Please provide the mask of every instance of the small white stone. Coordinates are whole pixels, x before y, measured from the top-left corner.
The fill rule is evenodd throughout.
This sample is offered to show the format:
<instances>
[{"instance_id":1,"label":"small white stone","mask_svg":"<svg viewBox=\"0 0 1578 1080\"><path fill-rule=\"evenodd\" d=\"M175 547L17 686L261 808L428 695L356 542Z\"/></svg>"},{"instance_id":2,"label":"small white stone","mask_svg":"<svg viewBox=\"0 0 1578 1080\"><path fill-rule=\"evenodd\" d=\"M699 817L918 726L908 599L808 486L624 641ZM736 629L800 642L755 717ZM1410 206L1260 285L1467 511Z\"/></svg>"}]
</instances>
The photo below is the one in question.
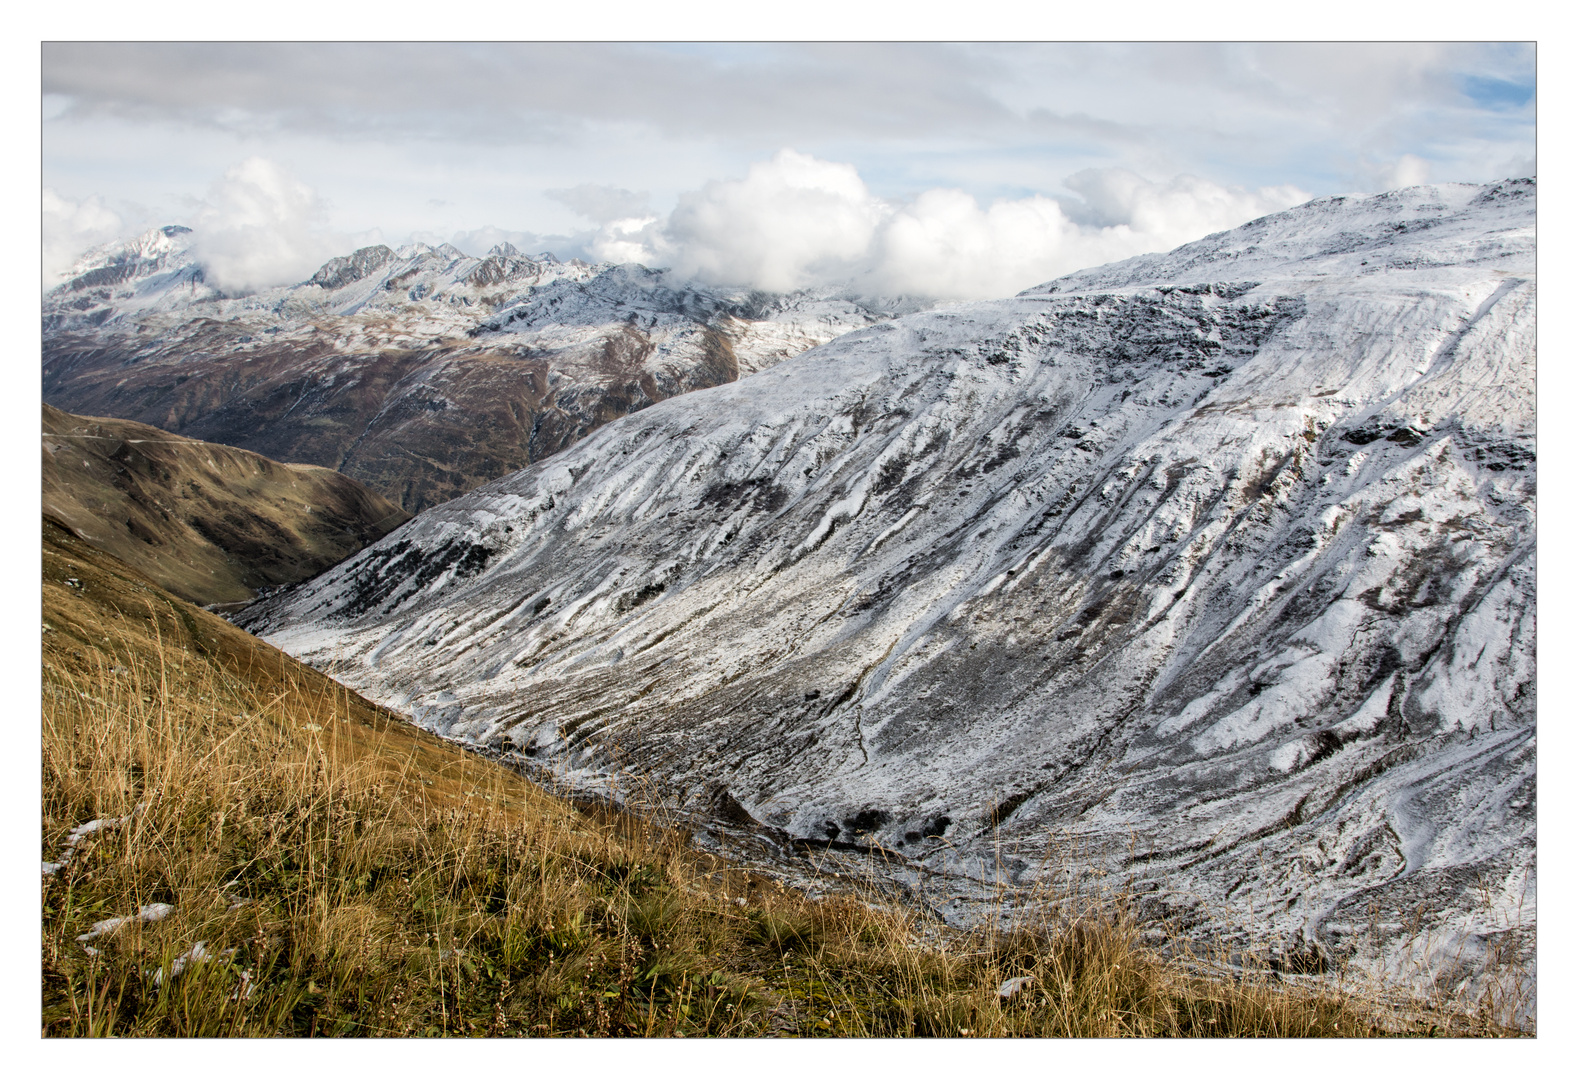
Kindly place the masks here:
<instances>
[{"instance_id":1,"label":"small white stone","mask_svg":"<svg viewBox=\"0 0 1578 1080\"><path fill-rule=\"evenodd\" d=\"M1034 981L1032 976L1021 976L1019 977L1011 978L1003 982L998 989L998 996L1005 1000L1011 999Z\"/></svg>"}]
</instances>

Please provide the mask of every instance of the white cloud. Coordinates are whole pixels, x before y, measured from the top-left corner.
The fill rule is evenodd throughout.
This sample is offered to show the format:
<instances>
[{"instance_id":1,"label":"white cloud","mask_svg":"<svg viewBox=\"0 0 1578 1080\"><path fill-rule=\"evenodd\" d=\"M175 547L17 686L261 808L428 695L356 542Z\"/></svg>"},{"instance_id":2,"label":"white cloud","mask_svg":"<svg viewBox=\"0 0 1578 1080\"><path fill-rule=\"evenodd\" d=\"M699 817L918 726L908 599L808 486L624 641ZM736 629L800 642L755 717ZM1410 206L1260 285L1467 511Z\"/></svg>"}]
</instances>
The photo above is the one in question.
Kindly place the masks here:
<instances>
[{"instance_id":1,"label":"white cloud","mask_svg":"<svg viewBox=\"0 0 1578 1080\"><path fill-rule=\"evenodd\" d=\"M1074 213L1047 195L998 200L983 208L971 194L955 189L931 189L904 203L874 197L853 167L783 149L769 161L752 165L743 180L713 181L681 198L668 219L634 218L607 223L590 247L597 258L673 266L679 273L713 282L785 291L810 285L854 282L864 289L958 299L1005 296L1073 270L1151 251L1161 251L1306 200L1311 196L1291 186L1246 191L1185 175L1159 183L1122 169L1087 170L1066 181L1082 200L1071 200Z\"/></svg>"},{"instance_id":2,"label":"white cloud","mask_svg":"<svg viewBox=\"0 0 1578 1080\"><path fill-rule=\"evenodd\" d=\"M1070 261L1070 249L1080 241L1079 228L1069 221L1056 201L1039 195L1019 200L999 200L983 211L973 197L961 191L941 189L924 192L909 205L896 211L885 227L871 276L880 290L956 299L1007 296L1057 274Z\"/></svg>"},{"instance_id":3,"label":"white cloud","mask_svg":"<svg viewBox=\"0 0 1578 1080\"><path fill-rule=\"evenodd\" d=\"M585 247L592 260L619 263L652 263L656 261L655 251L665 246L661 237L652 230L661 220L654 216L616 219L605 223Z\"/></svg>"},{"instance_id":4,"label":"white cloud","mask_svg":"<svg viewBox=\"0 0 1578 1080\"><path fill-rule=\"evenodd\" d=\"M121 240L152 226L178 224L194 229L189 253L204 266L208 282L233 295L306 280L327 260L380 240L379 232L345 233L326 228L327 204L309 187L272 160L254 156L238 163L209 185L206 199L187 199L184 211L155 218L150 210L133 208L131 221L109 208L98 194L76 202L46 187L43 194L43 286L47 290L60 282L65 271L92 248L113 240Z\"/></svg>"},{"instance_id":5,"label":"white cloud","mask_svg":"<svg viewBox=\"0 0 1578 1080\"><path fill-rule=\"evenodd\" d=\"M79 202L62 197L52 189L45 187L42 196L42 286L46 290L60 283L65 273L82 254L88 249L121 237L124 226L121 217L106 206L101 198L93 196Z\"/></svg>"},{"instance_id":6,"label":"white cloud","mask_svg":"<svg viewBox=\"0 0 1578 1080\"><path fill-rule=\"evenodd\" d=\"M1416 186L1428 182L1431 170L1431 163L1412 154L1404 154L1398 160L1379 170L1379 188L1387 190Z\"/></svg>"},{"instance_id":7,"label":"white cloud","mask_svg":"<svg viewBox=\"0 0 1578 1080\"><path fill-rule=\"evenodd\" d=\"M1053 198L1043 194L982 204L965 190L936 187L902 202L873 195L855 167L786 149L749 167L743 179L715 180L682 195L666 217L647 211L644 194L585 184L553 194L599 224L596 230L565 237L483 228L451 237L462 249L477 255L506 238L529 254L546 249L561 256L671 267L681 276L778 292L817 285L850 285L869 293L902 293L945 299L1004 297L1074 270L1178 245L1309 199L1309 194L1291 186L1245 190L1186 175L1155 182L1125 169L1085 169L1064 181L1077 197ZM210 283L236 294L304 280L330 258L376 240L376 234L351 235L326 229L324 200L274 162L255 156L226 171L184 222L195 229L191 251L205 265ZM74 204L46 190L46 277L90 244L116 236L121 220L96 199ZM1423 161L1403 159L1394 171L1423 168Z\"/></svg>"},{"instance_id":8,"label":"white cloud","mask_svg":"<svg viewBox=\"0 0 1578 1080\"><path fill-rule=\"evenodd\" d=\"M984 210L964 191L929 190L895 213L883 233L883 252L875 267L875 277L893 290L953 298L1001 297L1075 270L1149 252L1165 250L1308 200L1310 195L1291 186L1247 191L1184 175L1159 184L1121 168L1083 171L1064 182L1083 197L1079 222L1059 201L1039 195L1017 200L998 200Z\"/></svg>"},{"instance_id":9,"label":"white cloud","mask_svg":"<svg viewBox=\"0 0 1578 1080\"><path fill-rule=\"evenodd\" d=\"M1306 201L1313 196L1294 186L1263 187L1255 191L1223 186L1189 175L1180 175L1165 183L1149 181L1127 169L1113 168L1084 170L1064 181L1100 218L1093 223L1115 228L1126 226L1132 235L1145 237L1144 244L1159 244L1163 250Z\"/></svg>"},{"instance_id":10,"label":"white cloud","mask_svg":"<svg viewBox=\"0 0 1578 1080\"><path fill-rule=\"evenodd\" d=\"M852 165L827 162L785 148L768 161L751 165L744 180L710 181L699 191L682 194L665 224L646 235L657 257L670 262L678 273L708 280L748 284L774 291L787 291L817 282L845 278L862 268L879 226L891 212L889 205L871 194Z\"/></svg>"},{"instance_id":11,"label":"white cloud","mask_svg":"<svg viewBox=\"0 0 1578 1080\"><path fill-rule=\"evenodd\" d=\"M254 156L229 169L222 178L212 184L207 199L200 203L190 225L194 228L193 255L204 264L208 281L226 292L241 293L304 280L328 259L370 239L366 236L350 237L332 233L325 228L326 208L315 192L269 159Z\"/></svg>"},{"instance_id":12,"label":"white cloud","mask_svg":"<svg viewBox=\"0 0 1578 1080\"><path fill-rule=\"evenodd\" d=\"M1274 43L723 44L54 42L43 46L42 182L73 198L96 190L132 225L149 226L132 204L164 209L175 192L202 197L208 180L244 146L274 161L299 163L299 175L332 204L330 226L351 232L377 226L392 238L421 230L443 235L491 221L505 229L570 235L649 215L624 197L648 191L659 214L714 179L738 177L785 145L827 162L851 162L874 196L903 202L932 187L964 189L986 210L994 199L1040 193L1058 198L1068 218L1088 227L1075 200L1048 182L1086 169L1124 167L1157 181L1187 173L1250 189L1287 181L1318 194L1387 187L1380 169L1409 155L1430 163L1432 181L1487 181L1507 176L1535 152L1534 44ZM613 229L607 243L631 242Z\"/></svg>"}]
</instances>

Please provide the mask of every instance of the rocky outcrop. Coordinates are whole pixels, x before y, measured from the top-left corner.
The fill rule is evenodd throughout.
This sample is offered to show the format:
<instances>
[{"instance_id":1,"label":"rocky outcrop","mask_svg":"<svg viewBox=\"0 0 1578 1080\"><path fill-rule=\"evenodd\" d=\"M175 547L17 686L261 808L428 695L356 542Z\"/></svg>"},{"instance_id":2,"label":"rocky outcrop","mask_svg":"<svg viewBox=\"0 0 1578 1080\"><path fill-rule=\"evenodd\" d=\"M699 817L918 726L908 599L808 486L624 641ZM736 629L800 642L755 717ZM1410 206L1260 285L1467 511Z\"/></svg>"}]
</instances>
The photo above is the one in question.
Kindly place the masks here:
<instances>
[{"instance_id":1,"label":"rocky outcrop","mask_svg":"<svg viewBox=\"0 0 1578 1080\"><path fill-rule=\"evenodd\" d=\"M396 259L395 252L384 244L360 248L348 257L338 257L331 260L322 267L308 280L307 284L330 290L338 289L361 280L377 269Z\"/></svg>"}]
</instances>

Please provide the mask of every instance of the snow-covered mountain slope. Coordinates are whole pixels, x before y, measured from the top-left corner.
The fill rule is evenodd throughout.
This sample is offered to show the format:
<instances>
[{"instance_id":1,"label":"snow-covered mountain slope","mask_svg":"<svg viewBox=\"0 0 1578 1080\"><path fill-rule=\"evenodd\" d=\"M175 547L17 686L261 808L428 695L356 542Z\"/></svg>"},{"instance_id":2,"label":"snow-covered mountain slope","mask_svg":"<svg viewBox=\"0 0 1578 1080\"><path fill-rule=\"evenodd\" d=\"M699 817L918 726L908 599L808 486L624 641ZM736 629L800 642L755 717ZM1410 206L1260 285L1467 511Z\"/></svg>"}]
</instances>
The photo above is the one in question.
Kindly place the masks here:
<instances>
[{"instance_id":1,"label":"snow-covered mountain slope","mask_svg":"<svg viewBox=\"0 0 1578 1080\"><path fill-rule=\"evenodd\" d=\"M193 295L200 289L205 296L213 291L201 286L202 270L187 254L193 231L185 226L173 225L151 230L130 240L115 241L89 250L67 271L60 286L52 290L45 304L45 329L63 325L95 326L122 312L154 305L167 298Z\"/></svg>"},{"instance_id":2,"label":"snow-covered mountain slope","mask_svg":"<svg viewBox=\"0 0 1578 1080\"><path fill-rule=\"evenodd\" d=\"M417 510L557 452L608 420L679 393L732 381L844 333L921 305L909 300L853 300L828 289L778 296L700 288L648 268L529 257L504 243L479 260L448 245L372 246L332 260L302 284L228 298L207 282L189 230L172 226L88 253L44 301L44 394L51 403L73 411L123 417L288 460L331 466Z\"/></svg>"},{"instance_id":3,"label":"snow-covered mountain slope","mask_svg":"<svg viewBox=\"0 0 1578 1080\"><path fill-rule=\"evenodd\" d=\"M924 312L848 334L751 379L678 397L616 422L556 457L431 510L332 571L248 611L246 626L432 729L596 775L631 768L701 805L719 799L796 838L882 844L932 871L1041 880L1076 860L1117 870L1183 926L1401 968L1531 956L1534 902L1535 740L1534 185L1419 187L1384 196L1323 199L1176 250L1074 275L1012 299Z\"/></svg>"}]
</instances>

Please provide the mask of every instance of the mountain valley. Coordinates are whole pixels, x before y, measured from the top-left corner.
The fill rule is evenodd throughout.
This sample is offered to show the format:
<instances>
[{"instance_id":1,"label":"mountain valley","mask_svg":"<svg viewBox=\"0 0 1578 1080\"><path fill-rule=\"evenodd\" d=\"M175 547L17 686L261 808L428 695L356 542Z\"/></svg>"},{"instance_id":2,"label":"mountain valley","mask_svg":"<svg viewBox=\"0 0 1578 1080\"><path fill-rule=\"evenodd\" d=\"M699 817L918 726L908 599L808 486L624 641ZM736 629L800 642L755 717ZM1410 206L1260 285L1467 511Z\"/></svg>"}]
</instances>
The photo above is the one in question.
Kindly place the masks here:
<instances>
[{"instance_id":1,"label":"mountain valley","mask_svg":"<svg viewBox=\"0 0 1578 1080\"><path fill-rule=\"evenodd\" d=\"M324 574L247 609L238 623L431 730L595 791L631 772L690 807L722 807L771 843L887 852L896 878L927 885L941 915L967 922L1003 887L1032 887L1095 866L1138 893L1151 914L1219 942L1273 941L1312 970L1341 960L1398 981L1469 983L1493 961L1533 965L1535 897L1535 644L1534 183L1513 181L1321 199L1176 249L1074 274L1010 298L881 318L851 311L828 342L736 380L704 374L708 330L637 324L654 349L597 386L637 385L653 354L696 358L629 415L579 420L551 456L437 506ZM112 318L90 332L63 317L46 350L47 389L161 411L203 397L169 387L174 363L117 359ZM469 341L454 354L388 362L402 402L439 391L444 364L487 363ZM393 471L378 480L414 510L465 486ZM565 353L617 367L604 329L576 328ZM349 447L352 423L332 436L346 471L365 478L381 468ZM349 332L350 304L314 332L340 342ZM248 343L226 338L223 363L243 371ZM276 436L305 446L305 418ZM110 386L140 368L143 390Z\"/></svg>"}]
</instances>

